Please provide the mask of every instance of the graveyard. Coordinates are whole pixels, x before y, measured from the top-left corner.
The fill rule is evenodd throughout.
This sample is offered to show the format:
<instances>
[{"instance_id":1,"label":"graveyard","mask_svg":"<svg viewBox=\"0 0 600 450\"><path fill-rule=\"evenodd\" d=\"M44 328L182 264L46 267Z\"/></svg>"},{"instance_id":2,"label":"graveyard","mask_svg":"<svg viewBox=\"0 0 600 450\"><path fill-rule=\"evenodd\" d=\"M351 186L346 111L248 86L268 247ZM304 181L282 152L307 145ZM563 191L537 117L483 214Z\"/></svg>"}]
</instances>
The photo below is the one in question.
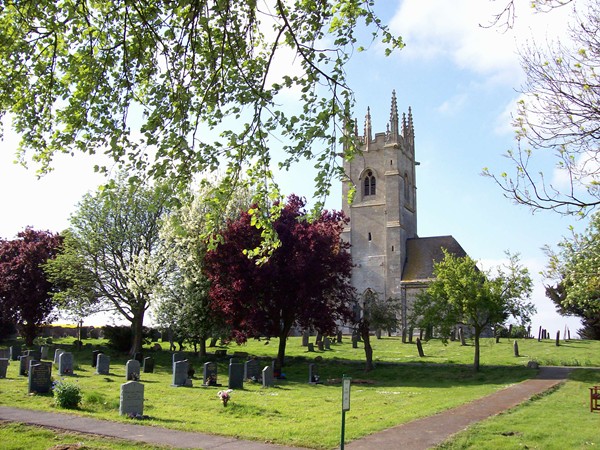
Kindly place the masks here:
<instances>
[{"instance_id":1,"label":"graveyard","mask_svg":"<svg viewBox=\"0 0 600 450\"><path fill-rule=\"evenodd\" d=\"M396 336L373 339L376 370L364 372L364 353L360 345L354 349L349 336L344 336L342 343L332 340L328 349L302 347L301 338L289 338L286 362L283 368L273 367L273 360L277 350L277 341L251 341L242 346L231 343L210 348L208 356L201 358L188 351L169 353L167 343L160 343L161 350L154 350L155 343L145 346L143 354L134 359L113 352L101 338L84 340L81 349L73 345L73 338L55 340L46 350L33 350L33 363L26 374L22 374L20 361L10 361L4 378L0 378L0 405L70 413L117 421L138 421L143 424L190 431L195 431L311 448L335 448L340 442L341 377L352 377L351 407L346 416L346 437L347 441L462 404L536 375L537 371L526 366L531 360L543 365L563 365L577 367L600 367L600 345L597 341L563 340L558 347L554 340L519 339L519 357L514 354L514 339L485 340L482 346L482 371L475 373L471 369L472 345L432 340L423 342L424 357L420 357L415 344L404 343ZM600 383L600 372L583 369L574 373L574 382L543 399L550 402L555 395L561 396L561 410L574 410L573 416L583 424L598 417L589 412L588 386ZM54 405L52 394L45 389L49 386L48 371L52 381L63 380L80 386L83 400L77 409L61 409ZM217 392L232 388L228 405L224 406ZM542 408L540 414L551 413Z\"/></svg>"}]
</instances>

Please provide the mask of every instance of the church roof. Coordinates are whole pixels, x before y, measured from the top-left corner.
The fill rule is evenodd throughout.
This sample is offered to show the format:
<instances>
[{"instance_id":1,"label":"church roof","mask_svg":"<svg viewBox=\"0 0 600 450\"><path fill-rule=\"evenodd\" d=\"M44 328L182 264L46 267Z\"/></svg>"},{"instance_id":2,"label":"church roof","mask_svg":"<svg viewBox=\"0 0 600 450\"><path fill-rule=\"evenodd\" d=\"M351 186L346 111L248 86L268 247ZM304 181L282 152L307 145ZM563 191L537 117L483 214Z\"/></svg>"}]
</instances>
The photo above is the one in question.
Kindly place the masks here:
<instances>
[{"instance_id":1,"label":"church roof","mask_svg":"<svg viewBox=\"0 0 600 450\"><path fill-rule=\"evenodd\" d=\"M465 251L453 236L440 236L436 237L416 238L407 239L407 254L402 276L402 282L408 282L425 281L433 279L433 269L434 263L443 260L444 256L442 249L446 249L450 253L458 257L462 257L467 255Z\"/></svg>"}]
</instances>

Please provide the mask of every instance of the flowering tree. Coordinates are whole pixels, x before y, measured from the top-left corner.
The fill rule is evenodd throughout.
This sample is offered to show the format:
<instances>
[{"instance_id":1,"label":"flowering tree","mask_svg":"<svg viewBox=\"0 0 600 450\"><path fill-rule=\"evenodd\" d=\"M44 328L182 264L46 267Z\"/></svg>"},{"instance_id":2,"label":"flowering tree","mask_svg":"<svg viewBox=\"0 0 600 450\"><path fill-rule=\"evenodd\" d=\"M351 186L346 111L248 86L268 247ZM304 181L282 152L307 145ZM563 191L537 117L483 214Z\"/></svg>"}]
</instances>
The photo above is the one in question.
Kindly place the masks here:
<instances>
[{"instance_id":1,"label":"flowering tree","mask_svg":"<svg viewBox=\"0 0 600 450\"><path fill-rule=\"evenodd\" d=\"M25 340L27 345L33 345L39 326L52 318L54 304L51 294L54 286L48 280L42 266L50 259L54 258L60 249L62 240L59 235L46 231L37 231L27 227L24 231L20 232L14 240L0 240L0 308L2 312L1 317L14 321L18 326Z\"/></svg>"},{"instance_id":2,"label":"flowering tree","mask_svg":"<svg viewBox=\"0 0 600 450\"><path fill-rule=\"evenodd\" d=\"M326 333L333 333L340 321L348 321L352 316L351 302L354 294L350 279L352 265L347 243L342 242L340 237L345 221L342 212L325 212L311 221L304 210L305 201L292 194L283 208L280 217L273 223L281 244L273 252L269 259L259 264L248 256L244 250L257 247L261 239L261 230L254 226L254 218L258 212L243 213L238 220L230 222L222 234L222 243L206 255L205 270L211 282L210 295L212 308L221 313L232 328L233 337L239 342L243 342L249 338L262 336L279 338L278 360L283 366L287 336L294 325L304 329L310 328Z\"/></svg>"}]
</instances>

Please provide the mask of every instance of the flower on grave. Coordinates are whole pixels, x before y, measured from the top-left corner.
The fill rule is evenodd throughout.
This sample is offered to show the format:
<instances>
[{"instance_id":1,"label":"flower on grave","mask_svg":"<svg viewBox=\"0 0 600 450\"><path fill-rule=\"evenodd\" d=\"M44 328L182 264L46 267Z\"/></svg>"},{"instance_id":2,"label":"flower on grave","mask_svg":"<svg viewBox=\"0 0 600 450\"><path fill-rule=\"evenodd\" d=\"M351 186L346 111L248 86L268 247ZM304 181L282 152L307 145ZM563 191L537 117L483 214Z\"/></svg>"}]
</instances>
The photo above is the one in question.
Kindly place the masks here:
<instances>
[{"instance_id":1,"label":"flower on grave","mask_svg":"<svg viewBox=\"0 0 600 450\"><path fill-rule=\"evenodd\" d=\"M230 398L230 393L233 391L230 389L226 390L222 390L217 393L218 397L220 398L222 402L224 407L226 407L228 402Z\"/></svg>"}]
</instances>

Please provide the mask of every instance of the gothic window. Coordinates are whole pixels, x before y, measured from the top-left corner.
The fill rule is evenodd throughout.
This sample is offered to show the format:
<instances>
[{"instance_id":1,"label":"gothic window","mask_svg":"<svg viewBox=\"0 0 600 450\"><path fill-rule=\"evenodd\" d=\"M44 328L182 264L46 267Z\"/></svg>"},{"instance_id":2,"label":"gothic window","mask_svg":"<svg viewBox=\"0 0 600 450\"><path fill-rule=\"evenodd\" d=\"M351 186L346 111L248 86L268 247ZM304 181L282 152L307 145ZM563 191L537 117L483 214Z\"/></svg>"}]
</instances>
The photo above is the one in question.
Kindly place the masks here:
<instances>
[{"instance_id":1,"label":"gothic window","mask_svg":"<svg viewBox=\"0 0 600 450\"><path fill-rule=\"evenodd\" d=\"M411 200L410 199L410 188L409 179L407 174L405 174L404 179L404 196L407 201Z\"/></svg>"},{"instance_id":2,"label":"gothic window","mask_svg":"<svg viewBox=\"0 0 600 450\"><path fill-rule=\"evenodd\" d=\"M368 196L374 196L376 193L376 179L372 171L368 171L364 179L364 186L363 193L365 197Z\"/></svg>"}]
</instances>

